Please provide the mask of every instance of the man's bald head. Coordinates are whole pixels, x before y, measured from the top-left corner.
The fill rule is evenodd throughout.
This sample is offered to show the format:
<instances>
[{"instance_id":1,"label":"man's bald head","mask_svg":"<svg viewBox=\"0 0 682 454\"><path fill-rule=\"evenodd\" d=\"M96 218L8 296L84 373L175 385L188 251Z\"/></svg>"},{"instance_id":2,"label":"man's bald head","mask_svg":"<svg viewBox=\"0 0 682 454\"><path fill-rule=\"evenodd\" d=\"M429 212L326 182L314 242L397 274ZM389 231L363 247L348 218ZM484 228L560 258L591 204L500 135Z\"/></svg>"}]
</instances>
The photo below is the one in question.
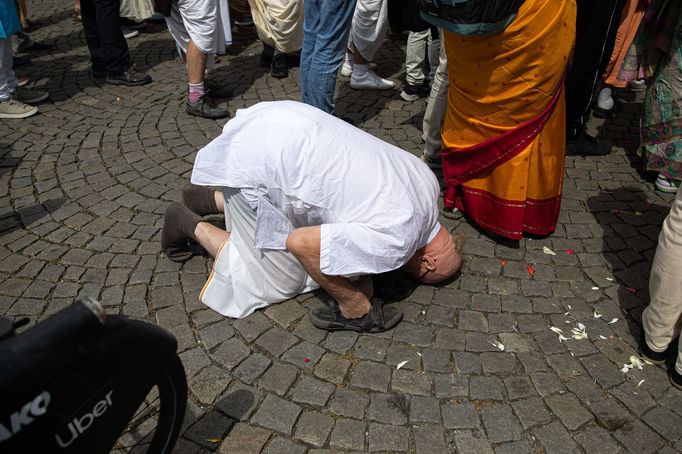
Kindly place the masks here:
<instances>
[{"instance_id":1,"label":"man's bald head","mask_svg":"<svg viewBox=\"0 0 682 454\"><path fill-rule=\"evenodd\" d=\"M428 284L435 284L443 281L451 277L460 269L462 264L461 243L461 237L455 237L448 230L441 226L440 230L434 238L425 246L416 251L412 258L405 264L404 268L406 272L421 282Z\"/></svg>"}]
</instances>

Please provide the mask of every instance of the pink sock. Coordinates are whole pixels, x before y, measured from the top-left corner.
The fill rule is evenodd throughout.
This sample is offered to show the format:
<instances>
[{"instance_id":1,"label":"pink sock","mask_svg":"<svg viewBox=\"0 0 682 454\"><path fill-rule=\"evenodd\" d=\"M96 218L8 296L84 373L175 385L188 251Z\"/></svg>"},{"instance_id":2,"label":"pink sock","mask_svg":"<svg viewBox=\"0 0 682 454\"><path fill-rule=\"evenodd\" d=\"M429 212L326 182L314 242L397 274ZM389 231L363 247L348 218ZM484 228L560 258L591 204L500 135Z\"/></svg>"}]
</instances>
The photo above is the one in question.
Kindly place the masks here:
<instances>
[{"instance_id":1,"label":"pink sock","mask_svg":"<svg viewBox=\"0 0 682 454\"><path fill-rule=\"evenodd\" d=\"M188 97L190 103L194 103L203 97L205 93L204 87L204 83L203 82L196 84L188 83L189 88Z\"/></svg>"}]
</instances>

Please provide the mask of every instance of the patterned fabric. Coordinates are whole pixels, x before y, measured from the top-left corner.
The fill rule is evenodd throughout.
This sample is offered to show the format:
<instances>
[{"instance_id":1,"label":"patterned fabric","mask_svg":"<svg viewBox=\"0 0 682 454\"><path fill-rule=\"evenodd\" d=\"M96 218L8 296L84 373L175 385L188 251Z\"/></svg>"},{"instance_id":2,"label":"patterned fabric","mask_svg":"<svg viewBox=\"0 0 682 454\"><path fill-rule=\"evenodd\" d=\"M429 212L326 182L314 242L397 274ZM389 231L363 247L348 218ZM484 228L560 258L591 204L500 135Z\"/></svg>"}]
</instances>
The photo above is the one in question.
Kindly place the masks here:
<instances>
[{"instance_id":1,"label":"patterned fabric","mask_svg":"<svg viewBox=\"0 0 682 454\"><path fill-rule=\"evenodd\" d=\"M21 28L19 20L13 0L0 0L0 39L6 39L10 37Z\"/></svg>"},{"instance_id":2,"label":"patterned fabric","mask_svg":"<svg viewBox=\"0 0 682 454\"><path fill-rule=\"evenodd\" d=\"M669 2L661 16L666 18L665 26L660 29L655 38L659 57L658 61L650 62L650 67L657 68L649 85L645 97L641 122L641 144L647 160L647 169L655 171L671 179L682 179L682 9L679 1Z\"/></svg>"}]
</instances>

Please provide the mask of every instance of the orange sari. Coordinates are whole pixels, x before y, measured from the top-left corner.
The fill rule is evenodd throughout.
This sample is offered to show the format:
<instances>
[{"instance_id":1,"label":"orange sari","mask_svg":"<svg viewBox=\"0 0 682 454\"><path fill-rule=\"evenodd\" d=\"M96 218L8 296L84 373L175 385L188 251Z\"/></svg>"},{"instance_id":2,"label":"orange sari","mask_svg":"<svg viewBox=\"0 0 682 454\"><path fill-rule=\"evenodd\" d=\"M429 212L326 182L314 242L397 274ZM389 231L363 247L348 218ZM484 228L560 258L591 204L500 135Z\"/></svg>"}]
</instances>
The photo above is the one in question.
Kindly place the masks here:
<instances>
[{"instance_id":1,"label":"orange sari","mask_svg":"<svg viewBox=\"0 0 682 454\"><path fill-rule=\"evenodd\" d=\"M559 212L564 164L565 140L565 110L562 88L564 75L574 39L576 6L574 0L526 0L515 19L503 33L487 36L462 36L446 32L445 41L450 81L448 104L443 130L443 167L447 186L445 205L458 207L484 229L512 239L520 239L524 232L539 235L549 235L555 228Z\"/></svg>"}]
</instances>

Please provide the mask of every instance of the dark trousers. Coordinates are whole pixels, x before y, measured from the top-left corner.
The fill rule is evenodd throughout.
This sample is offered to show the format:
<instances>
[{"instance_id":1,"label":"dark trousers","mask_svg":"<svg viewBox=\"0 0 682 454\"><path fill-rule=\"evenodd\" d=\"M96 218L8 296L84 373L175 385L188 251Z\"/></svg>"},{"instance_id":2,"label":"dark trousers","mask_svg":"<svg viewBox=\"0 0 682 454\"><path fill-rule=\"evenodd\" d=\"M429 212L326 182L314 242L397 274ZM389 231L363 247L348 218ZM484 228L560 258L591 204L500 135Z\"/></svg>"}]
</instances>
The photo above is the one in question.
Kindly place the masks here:
<instances>
[{"instance_id":1,"label":"dark trousers","mask_svg":"<svg viewBox=\"0 0 682 454\"><path fill-rule=\"evenodd\" d=\"M116 76L129 69L129 55L127 43L122 33L119 20L120 0L81 0L81 14L85 37L91 56L93 70L99 72L105 72L109 75Z\"/></svg>"},{"instance_id":2,"label":"dark trousers","mask_svg":"<svg viewBox=\"0 0 682 454\"><path fill-rule=\"evenodd\" d=\"M566 88L566 126L568 139L577 138L583 132L585 123L589 118L589 112L593 96L599 82L613 50L617 31L625 0L577 0L576 36L573 63L567 75Z\"/></svg>"}]
</instances>

